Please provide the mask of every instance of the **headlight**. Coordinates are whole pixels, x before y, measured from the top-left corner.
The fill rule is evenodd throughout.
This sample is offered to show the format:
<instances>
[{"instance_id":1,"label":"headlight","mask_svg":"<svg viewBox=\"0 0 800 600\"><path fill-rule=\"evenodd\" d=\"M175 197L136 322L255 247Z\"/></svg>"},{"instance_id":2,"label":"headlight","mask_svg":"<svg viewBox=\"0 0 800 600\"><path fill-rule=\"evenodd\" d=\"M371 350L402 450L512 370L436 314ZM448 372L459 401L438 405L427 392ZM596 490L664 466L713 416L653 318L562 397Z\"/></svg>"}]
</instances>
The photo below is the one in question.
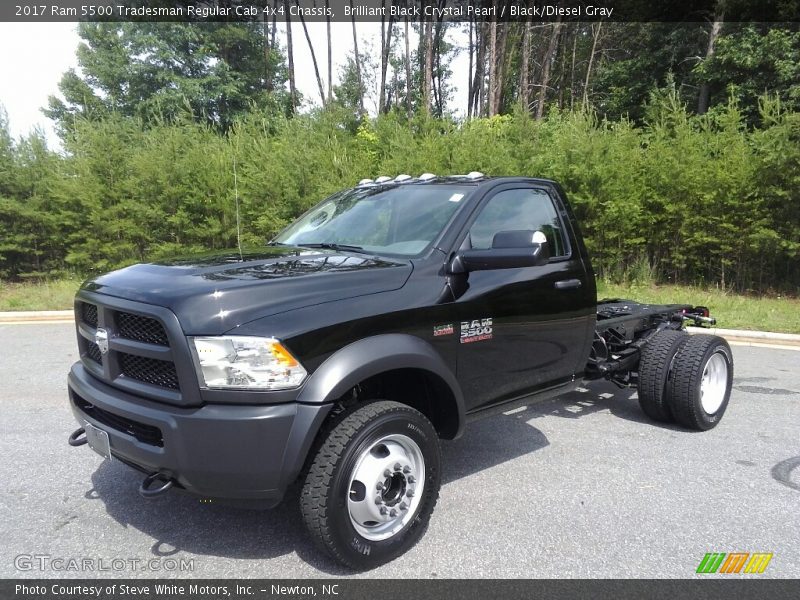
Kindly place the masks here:
<instances>
[{"instance_id":1,"label":"headlight","mask_svg":"<svg viewBox=\"0 0 800 600\"><path fill-rule=\"evenodd\" d=\"M222 336L218 337L191 337L195 348L201 385L213 389L281 390L298 387L308 374L305 369L277 339L271 338L236 336Z\"/></svg>"}]
</instances>

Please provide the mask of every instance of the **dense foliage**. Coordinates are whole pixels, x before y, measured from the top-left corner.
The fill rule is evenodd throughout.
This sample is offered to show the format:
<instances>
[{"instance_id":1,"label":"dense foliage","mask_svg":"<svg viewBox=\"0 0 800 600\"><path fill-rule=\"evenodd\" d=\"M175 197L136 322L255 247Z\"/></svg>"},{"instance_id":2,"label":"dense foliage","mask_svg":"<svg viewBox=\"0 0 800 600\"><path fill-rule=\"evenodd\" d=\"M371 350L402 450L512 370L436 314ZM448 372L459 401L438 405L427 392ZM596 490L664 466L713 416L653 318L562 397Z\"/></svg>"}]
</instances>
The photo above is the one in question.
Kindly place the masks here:
<instances>
[{"instance_id":1,"label":"dense foliage","mask_svg":"<svg viewBox=\"0 0 800 600\"><path fill-rule=\"evenodd\" d=\"M66 140L66 157L48 152L40 135L34 134L16 145L0 132L0 210L3 238L0 244L0 274L4 277L39 276L70 271L85 273L180 253L236 246L236 189L239 193L243 243L259 245L317 200L368 175L407 173L456 173L478 170L495 175L520 174L550 177L563 183L576 210L600 274L614 278L632 271L664 280L712 283L739 289L795 288L800 280L800 114L780 112L777 102L762 102L763 128L747 129L735 103L701 116L691 116L669 90L651 101L645 126L599 120L593 113L555 111L539 122L524 112L458 123L424 117L410 124L393 113L362 124L355 133L343 125L352 115L332 108L313 114L289 118L252 114L236 122L225 136L207 125L189 120L143 128L135 119L116 116L99 121L79 120Z\"/></svg>"},{"instance_id":2,"label":"dense foliage","mask_svg":"<svg viewBox=\"0 0 800 600\"><path fill-rule=\"evenodd\" d=\"M144 122L169 120L188 113L196 120L204 121L224 131L230 126L233 120L254 107L282 110L288 109L288 96L283 89L286 78L282 55L261 25L250 23L201 23L190 26L179 23L102 23L84 22L77 27L83 41L76 51L81 74L72 69L63 75L59 86L63 99L52 95L46 114L55 120L66 130L70 129L76 117L99 119L114 114L137 117Z\"/></svg>"},{"instance_id":3,"label":"dense foliage","mask_svg":"<svg viewBox=\"0 0 800 600\"><path fill-rule=\"evenodd\" d=\"M736 0L719 0L717 13L705 23L464 23L465 48L457 48L446 32L460 25L443 22L385 22L379 52L364 44L352 55L327 93L314 58L322 109L304 107L294 84L291 38L283 46L276 23L159 24L81 23L80 70L66 73L46 112L58 123L64 149L53 153L39 131L14 141L0 110L0 278L16 279L90 273L159 257L236 246L237 198L244 244L261 244L305 209L333 191L381 174L460 173L477 170L493 175L515 174L548 177L562 182L572 200L600 274L610 279L633 278L718 285L724 289L797 292L800 278L800 30L794 23L764 25L723 20L750 5ZM454 91L451 57L466 50L469 59L466 119L453 119L448 110ZM410 45L408 31L417 31L417 43Z\"/></svg>"}]
</instances>

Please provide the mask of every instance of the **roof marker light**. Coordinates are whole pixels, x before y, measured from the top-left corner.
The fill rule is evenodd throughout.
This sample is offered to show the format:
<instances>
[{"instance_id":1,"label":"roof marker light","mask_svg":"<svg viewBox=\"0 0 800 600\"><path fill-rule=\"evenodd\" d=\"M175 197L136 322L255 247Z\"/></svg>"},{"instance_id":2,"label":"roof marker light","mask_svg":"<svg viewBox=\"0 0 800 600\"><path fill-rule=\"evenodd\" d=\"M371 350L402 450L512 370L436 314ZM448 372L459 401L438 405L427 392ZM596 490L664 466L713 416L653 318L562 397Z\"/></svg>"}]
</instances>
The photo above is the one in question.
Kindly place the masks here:
<instances>
[{"instance_id":1,"label":"roof marker light","mask_svg":"<svg viewBox=\"0 0 800 600\"><path fill-rule=\"evenodd\" d=\"M411 179L411 176L410 176L406 174L400 174L393 180L396 182L401 182L406 181Z\"/></svg>"},{"instance_id":2,"label":"roof marker light","mask_svg":"<svg viewBox=\"0 0 800 600\"><path fill-rule=\"evenodd\" d=\"M384 183L391 180L391 178L387 176L381 176L374 179L375 183Z\"/></svg>"},{"instance_id":3,"label":"roof marker light","mask_svg":"<svg viewBox=\"0 0 800 600\"><path fill-rule=\"evenodd\" d=\"M372 179L365 178L360 180L357 185L365 185L373 182Z\"/></svg>"},{"instance_id":4,"label":"roof marker light","mask_svg":"<svg viewBox=\"0 0 800 600\"><path fill-rule=\"evenodd\" d=\"M466 175L467 178L472 179L479 179L484 177L486 176L482 173L477 171L472 171Z\"/></svg>"},{"instance_id":5,"label":"roof marker light","mask_svg":"<svg viewBox=\"0 0 800 600\"><path fill-rule=\"evenodd\" d=\"M436 175L431 173L422 173L424 174L420 175L418 179L421 181L425 181L430 180L436 178Z\"/></svg>"}]
</instances>

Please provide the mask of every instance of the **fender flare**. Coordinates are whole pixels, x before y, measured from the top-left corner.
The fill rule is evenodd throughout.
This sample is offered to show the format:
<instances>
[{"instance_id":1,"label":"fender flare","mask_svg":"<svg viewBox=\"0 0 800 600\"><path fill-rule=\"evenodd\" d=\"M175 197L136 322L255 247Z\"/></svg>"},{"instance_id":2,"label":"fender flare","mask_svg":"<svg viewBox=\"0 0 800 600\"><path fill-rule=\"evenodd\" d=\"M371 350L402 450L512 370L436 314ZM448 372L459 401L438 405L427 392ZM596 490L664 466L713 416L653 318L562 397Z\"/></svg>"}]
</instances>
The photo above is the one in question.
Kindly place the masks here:
<instances>
[{"instance_id":1,"label":"fender flare","mask_svg":"<svg viewBox=\"0 0 800 600\"><path fill-rule=\"evenodd\" d=\"M386 371L407 368L424 370L440 378L452 393L457 411L457 420L453 439L461 436L466 421L463 394L455 376L432 346L420 338L406 334L382 334L353 342L329 356L312 374L306 382L297 398L297 412L282 460L281 494L300 473L314 441L333 406L333 402L358 383Z\"/></svg>"},{"instance_id":2,"label":"fender flare","mask_svg":"<svg viewBox=\"0 0 800 600\"><path fill-rule=\"evenodd\" d=\"M463 394L456 377L436 350L427 342L415 336L407 334L381 334L354 342L337 351L325 360L314 372L306 383L298 398L299 403L326 403L334 401L360 382L380 373L397 369L412 368L427 371L441 379L453 395L457 410L457 423L455 437L459 437L463 431L465 420L465 408Z\"/></svg>"}]
</instances>

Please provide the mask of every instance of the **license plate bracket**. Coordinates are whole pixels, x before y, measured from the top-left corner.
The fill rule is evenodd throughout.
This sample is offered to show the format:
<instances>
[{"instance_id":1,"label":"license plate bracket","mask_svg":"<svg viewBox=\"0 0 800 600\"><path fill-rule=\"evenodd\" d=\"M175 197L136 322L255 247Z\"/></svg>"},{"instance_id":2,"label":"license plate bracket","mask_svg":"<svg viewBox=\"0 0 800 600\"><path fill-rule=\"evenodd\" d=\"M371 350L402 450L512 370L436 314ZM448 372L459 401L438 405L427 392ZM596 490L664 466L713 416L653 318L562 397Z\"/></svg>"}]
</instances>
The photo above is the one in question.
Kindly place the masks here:
<instances>
[{"instance_id":1,"label":"license plate bracket","mask_svg":"<svg viewBox=\"0 0 800 600\"><path fill-rule=\"evenodd\" d=\"M111 460L112 456L109 436L107 432L99 428L94 426L87 422L84 428L87 441L89 447L101 456L108 460Z\"/></svg>"}]
</instances>

